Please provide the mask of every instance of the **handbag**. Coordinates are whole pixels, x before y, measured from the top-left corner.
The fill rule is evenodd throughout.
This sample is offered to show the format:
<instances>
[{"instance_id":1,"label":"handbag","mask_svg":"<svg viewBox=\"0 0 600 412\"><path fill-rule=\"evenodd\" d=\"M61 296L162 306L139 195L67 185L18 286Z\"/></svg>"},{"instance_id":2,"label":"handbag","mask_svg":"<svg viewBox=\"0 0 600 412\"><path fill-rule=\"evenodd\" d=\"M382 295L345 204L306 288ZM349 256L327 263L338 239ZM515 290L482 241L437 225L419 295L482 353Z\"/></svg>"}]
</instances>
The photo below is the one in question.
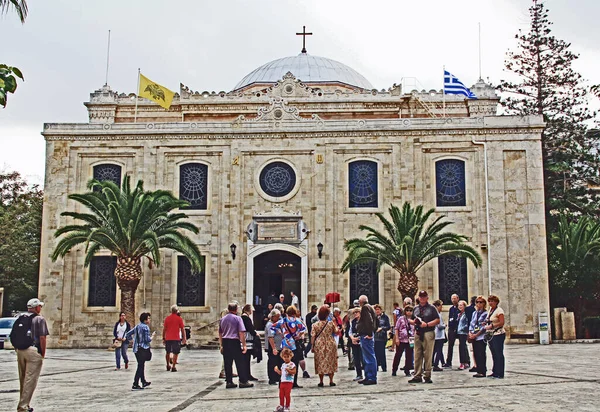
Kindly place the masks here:
<instances>
[{"instance_id":1,"label":"handbag","mask_svg":"<svg viewBox=\"0 0 600 412\"><path fill-rule=\"evenodd\" d=\"M122 341L117 339L116 338L113 342L112 347L115 349L121 348L122 344Z\"/></svg>"}]
</instances>

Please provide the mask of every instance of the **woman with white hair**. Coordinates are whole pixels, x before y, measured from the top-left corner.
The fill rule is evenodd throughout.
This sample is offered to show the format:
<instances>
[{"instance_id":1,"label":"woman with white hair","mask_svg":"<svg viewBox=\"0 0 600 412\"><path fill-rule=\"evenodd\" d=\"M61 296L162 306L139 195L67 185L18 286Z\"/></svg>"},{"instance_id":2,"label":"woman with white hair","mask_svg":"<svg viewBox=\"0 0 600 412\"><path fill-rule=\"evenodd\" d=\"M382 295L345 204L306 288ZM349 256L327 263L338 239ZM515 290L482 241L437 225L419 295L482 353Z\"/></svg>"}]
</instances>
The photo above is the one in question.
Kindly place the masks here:
<instances>
[{"instance_id":1,"label":"woman with white hair","mask_svg":"<svg viewBox=\"0 0 600 412\"><path fill-rule=\"evenodd\" d=\"M281 367L282 362L279 354L282 348L283 334L281 330L272 328L272 326L278 322L281 316L281 312L277 309L273 309L269 315L269 320L266 325L265 330L265 338L266 340L265 345L268 356L267 367L267 371L270 385L276 385L281 377L275 372L275 367ZM278 304L274 306L277 307Z\"/></svg>"}]
</instances>

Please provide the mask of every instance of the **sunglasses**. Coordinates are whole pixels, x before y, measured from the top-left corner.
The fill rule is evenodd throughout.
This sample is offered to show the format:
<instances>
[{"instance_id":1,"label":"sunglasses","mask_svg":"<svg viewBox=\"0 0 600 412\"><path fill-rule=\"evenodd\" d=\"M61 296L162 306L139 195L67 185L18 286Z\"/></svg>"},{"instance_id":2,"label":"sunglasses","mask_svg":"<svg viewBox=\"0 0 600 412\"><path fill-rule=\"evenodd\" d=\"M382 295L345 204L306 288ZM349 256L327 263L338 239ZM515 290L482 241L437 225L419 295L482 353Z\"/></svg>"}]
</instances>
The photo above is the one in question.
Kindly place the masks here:
<instances>
[{"instance_id":1,"label":"sunglasses","mask_svg":"<svg viewBox=\"0 0 600 412\"><path fill-rule=\"evenodd\" d=\"M485 302L481 300L477 300L476 303L485 303Z\"/></svg>"}]
</instances>

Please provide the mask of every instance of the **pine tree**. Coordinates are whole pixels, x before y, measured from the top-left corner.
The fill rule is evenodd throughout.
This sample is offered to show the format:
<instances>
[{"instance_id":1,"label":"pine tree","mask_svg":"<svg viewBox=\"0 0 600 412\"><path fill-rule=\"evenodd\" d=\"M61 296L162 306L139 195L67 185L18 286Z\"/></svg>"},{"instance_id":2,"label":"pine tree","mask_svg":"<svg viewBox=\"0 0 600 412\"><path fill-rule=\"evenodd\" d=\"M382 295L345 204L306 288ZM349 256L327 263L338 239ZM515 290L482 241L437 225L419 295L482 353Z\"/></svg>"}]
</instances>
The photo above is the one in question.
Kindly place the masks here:
<instances>
[{"instance_id":1,"label":"pine tree","mask_svg":"<svg viewBox=\"0 0 600 412\"><path fill-rule=\"evenodd\" d=\"M559 210L593 215L599 212L600 196L586 188L588 179L597 180L598 167L600 163L597 150L599 139L598 133L588 133L586 122L594 118L595 114L588 107L588 100L592 96L581 75L572 68L572 63L580 57L569 49L571 44L552 35L548 15L549 11L542 1L534 0L529 10L531 19L530 31L526 33L520 31L515 37L518 41L518 51L508 51L504 67L518 79L514 81L502 80L499 89L506 97L502 102L507 114L524 115L542 115L547 126L542 135L542 146L544 165L546 212ZM554 226L552 222L548 222L549 226Z\"/></svg>"}]
</instances>

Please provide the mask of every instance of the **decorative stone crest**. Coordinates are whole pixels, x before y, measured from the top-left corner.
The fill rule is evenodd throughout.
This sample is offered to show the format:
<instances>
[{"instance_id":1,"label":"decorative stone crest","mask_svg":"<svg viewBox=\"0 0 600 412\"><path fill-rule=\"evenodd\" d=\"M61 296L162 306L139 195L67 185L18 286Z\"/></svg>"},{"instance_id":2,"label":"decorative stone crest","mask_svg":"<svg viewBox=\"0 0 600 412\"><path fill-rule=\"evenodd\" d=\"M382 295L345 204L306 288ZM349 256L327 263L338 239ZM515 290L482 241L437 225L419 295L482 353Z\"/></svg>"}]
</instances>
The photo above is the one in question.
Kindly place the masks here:
<instances>
[{"instance_id":1,"label":"decorative stone crest","mask_svg":"<svg viewBox=\"0 0 600 412\"><path fill-rule=\"evenodd\" d=\"M279 97L274 97L269 99L269 105L259 108L256 118L252 119L248 119L243 115L238 116L233 123L234 127L239 126L244 122L256 122L267 121L274 122L276 126L280 126L280 122L289 121L303 122L310 121L317 122L318 125L323 125L323 120L318 115L312 114L310 118L305 118L300 116L298 108L294 106L289 106L287 102Z\"/></svg>"}]
</instances>

